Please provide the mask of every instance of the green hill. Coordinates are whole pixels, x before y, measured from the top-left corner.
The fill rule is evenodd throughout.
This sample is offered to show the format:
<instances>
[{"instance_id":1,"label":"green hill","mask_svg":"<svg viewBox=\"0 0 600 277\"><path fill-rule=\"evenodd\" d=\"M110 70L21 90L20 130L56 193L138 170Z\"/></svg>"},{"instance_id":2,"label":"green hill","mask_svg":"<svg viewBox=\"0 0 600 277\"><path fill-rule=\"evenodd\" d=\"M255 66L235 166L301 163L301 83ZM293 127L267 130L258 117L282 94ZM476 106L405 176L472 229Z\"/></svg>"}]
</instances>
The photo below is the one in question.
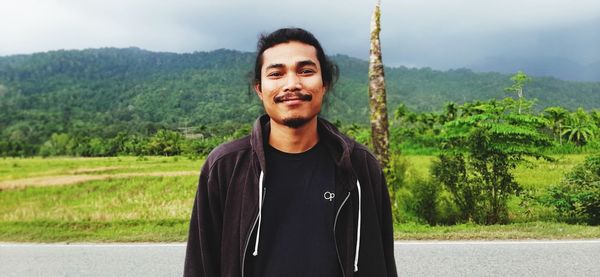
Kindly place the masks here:
<instances>
[{"instance_id":1,"label":"green hill","mask_svg":"<svg viewBox=\"0 0 600 277\"><path fill-rule=\"evenodd\" d=\"M62 51L0 57L0 140L26 140L30 143L41 145L53 133L65 132L110 137L119 132L150 134L161 128L202 127L250 122L260 114L262 107L248 85L249 75L253 62L253 54L229 50L183 54L151 52L135 48L120 49L103 48L97 49ZM452 101L460 103L477 99L503 98L511 95L503 91L511 82L508 75L493 73L475 73L467 69L437 71L426 68L416 69L402 67L385 69L390 113L402 101L414 110L433 111L441 109L444 102ZM367 61L337 54L333 58L340 67L341 75L334 92L330 96L324 113L327 118L347 123L367 123L368 100L367 95ZM600 83L569 82L551 78L534 78L533 82L526 86L525 97L539 99L538 109L548 106L559 105L571 109L582 107L589 109L600 107Z\"/></svg>"}]
</instances>

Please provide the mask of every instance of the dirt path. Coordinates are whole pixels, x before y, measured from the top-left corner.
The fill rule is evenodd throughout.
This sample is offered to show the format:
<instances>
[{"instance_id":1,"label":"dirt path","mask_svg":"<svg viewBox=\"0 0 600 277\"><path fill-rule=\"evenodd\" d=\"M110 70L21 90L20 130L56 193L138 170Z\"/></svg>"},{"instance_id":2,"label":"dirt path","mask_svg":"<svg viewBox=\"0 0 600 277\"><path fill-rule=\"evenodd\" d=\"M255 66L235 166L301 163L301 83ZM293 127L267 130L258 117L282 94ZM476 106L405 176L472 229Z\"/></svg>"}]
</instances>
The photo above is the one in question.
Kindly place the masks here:
<instances>
[{"instance_id":1,"label":"dirt path","mask_svg":"<svg viewBox=\"0 0 600 277\"><path fill-rule=\"evenodd\" d=\"M77 174L79 175L66 175L50 176L26 178L14 180L9 180L0 182L0 190L30 187L56 186L61 185L73 185L95 180L105 180L111 178L124 178L144 176L160 177L183 176L190 176L199 174L195 171L172 171L168 172L156 172L134 173L107 174L95 175ZM86 171L90 173L94 171Z\"/></svg>"}]
</instances>

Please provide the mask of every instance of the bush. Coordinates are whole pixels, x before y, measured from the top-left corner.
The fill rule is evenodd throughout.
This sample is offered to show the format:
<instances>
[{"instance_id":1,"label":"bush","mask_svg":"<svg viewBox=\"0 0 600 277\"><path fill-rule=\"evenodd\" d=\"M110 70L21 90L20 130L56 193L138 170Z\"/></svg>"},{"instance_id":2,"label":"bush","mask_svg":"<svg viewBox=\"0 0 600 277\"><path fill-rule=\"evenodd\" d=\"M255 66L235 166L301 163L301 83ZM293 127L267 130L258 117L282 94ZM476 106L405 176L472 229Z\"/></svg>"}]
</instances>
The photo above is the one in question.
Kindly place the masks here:
<instances>
[{"instance_id":1,"label":"bush","mask_svg":"<svg viewBox=\"0 0 600 277\"><path fill-rule=\"evenodd\" d=\"M587 157L583 163L573 168L558 185L549 188L548 192L549 198L544 202L554 207L559 214L568 221L573 221L577 222L582 221L592 225L600 225L600 153Z\"/></svg>"},{"instance_id":2,"label":"bush","mask_svg":"<svg viewBox=\"0 0 600 277\"><path fill-rule=\"evenodd\" d=\"M425 220L428 224L433 225L437 224L438 220L439 195L441 190L441 186L438 182L427 180L418 180L417 182L413 183L411 188L413 192L414 198L414 203L415 213L420 217Z\"/></svg>"}]
</instances>

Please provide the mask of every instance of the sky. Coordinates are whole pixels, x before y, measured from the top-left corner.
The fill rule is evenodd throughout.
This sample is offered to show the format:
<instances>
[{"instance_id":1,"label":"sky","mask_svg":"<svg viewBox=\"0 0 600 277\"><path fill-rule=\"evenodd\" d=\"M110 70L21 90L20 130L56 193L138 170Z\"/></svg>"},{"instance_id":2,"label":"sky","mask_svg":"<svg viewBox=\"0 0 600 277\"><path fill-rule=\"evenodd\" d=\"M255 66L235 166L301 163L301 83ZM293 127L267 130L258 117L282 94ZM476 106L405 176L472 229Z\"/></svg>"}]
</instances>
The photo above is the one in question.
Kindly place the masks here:
<instances>
[{"instance_id":1,"label":"sky","mask_svg":"<svg viewBox=\"0 0 600 277\"><path fill-rule=\"evenodd\" d=\"M296 26L309 30L319 39L328 54L343 54L367 60L369 52L369 27L375 0L306 0L302 1L224 0L172 0L168 1L114 0L0 0L0 55L24 54L62 49L77 49L107 47L137 47L153 51L178 52L208 51L223 48L245 51L254 51L258 35L282 27ZM525 57L559 58L585 65L600 61L600 1L595 0L382 0L381 40L384 63L389 66L428 67L440 69L467 67L499 59L517 59Z\"/></svg>"}]
</instances>

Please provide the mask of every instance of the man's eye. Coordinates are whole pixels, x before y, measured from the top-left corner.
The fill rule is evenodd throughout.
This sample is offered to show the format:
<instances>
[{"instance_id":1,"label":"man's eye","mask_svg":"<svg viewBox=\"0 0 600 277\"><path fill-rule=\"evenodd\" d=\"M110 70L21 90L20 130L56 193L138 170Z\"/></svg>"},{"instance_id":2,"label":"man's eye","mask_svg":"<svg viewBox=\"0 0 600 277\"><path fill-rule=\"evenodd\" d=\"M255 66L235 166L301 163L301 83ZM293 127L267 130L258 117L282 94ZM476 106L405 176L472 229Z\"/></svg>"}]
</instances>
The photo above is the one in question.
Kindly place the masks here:
<instances>
[{"instance_id":1,"label":"man's eye","mask_svg":"<svg viewBox=\"0 0 600 277\"><path fill-rule=\"evenodd\" d=\"M302 74L311 74L315 73L315 71L311 69L303 69L299 72Z\"/></svg>"},{"instance_id":2,"label":"man's eye","mask_svg":"<svg viewBox=\"0 0 600 277\"><path fill-rule=\"evenodd\" d=\"M278 72L270 72L272 73L268 73L267 76L270 77L280 77L282 74Z\"/></svg>"}]
</instances>

